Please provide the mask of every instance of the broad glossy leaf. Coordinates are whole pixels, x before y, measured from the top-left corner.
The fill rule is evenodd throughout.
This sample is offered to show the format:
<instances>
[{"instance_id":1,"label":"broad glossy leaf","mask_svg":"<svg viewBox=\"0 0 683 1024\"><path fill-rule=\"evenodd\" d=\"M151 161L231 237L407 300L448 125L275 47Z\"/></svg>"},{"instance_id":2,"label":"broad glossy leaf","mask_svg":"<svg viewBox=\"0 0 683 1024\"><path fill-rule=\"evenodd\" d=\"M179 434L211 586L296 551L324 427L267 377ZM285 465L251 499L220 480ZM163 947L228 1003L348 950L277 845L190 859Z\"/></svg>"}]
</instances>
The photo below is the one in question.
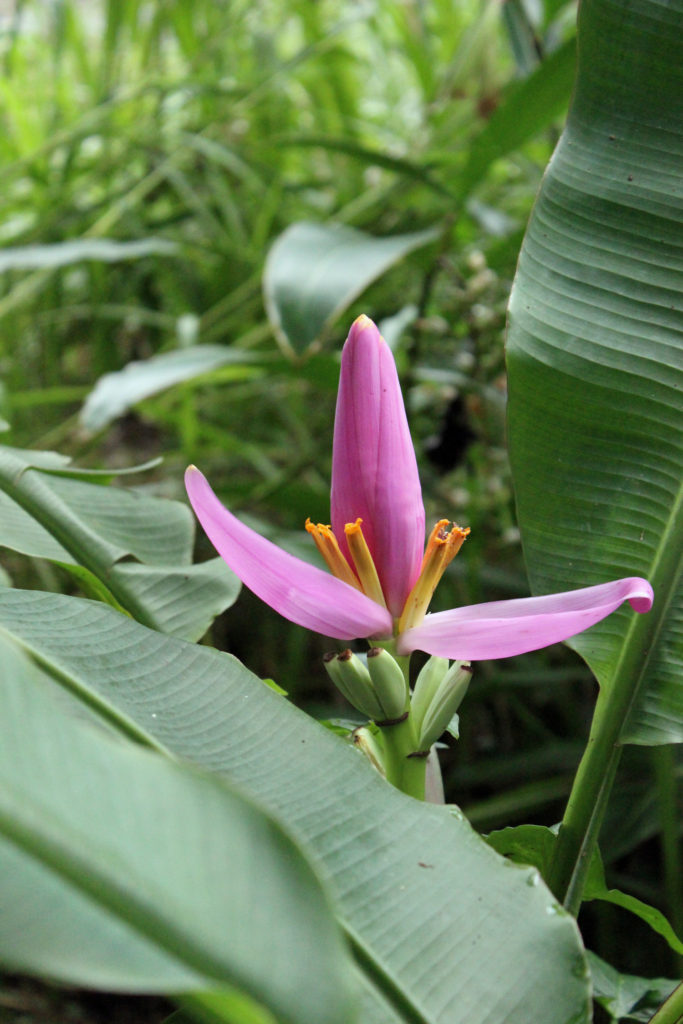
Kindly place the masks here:
<instances>
[{"instance_id":1,"label":"broad glossy leaf","mask_svg":"<svg viewBox=\"0 0 683 1024\"><path fill-rule=\"evenodd\" d=\"M292 1024L344 1024L351 1019L351 974L342 939L316 875L282 827L223 781L129 742L101 727L87 710L62 692L5 635L0 640L0 896L0 958L5 968L40 974L61 982L125 991L182 992L220 988L221 982L244 989Z\"/></svg>"},{"instance_id":2,"label":"broad glossy leaf","mask_svg":"<svg viewBox=\"0 0 683 1024\"><path fill-rule=\"evenodd\" d=\"M301 222L292 225L277 239L269 252L264 271L263 285L266 308L270 322L280 339L288 349L300 353L313 343L344 309L387 269L412 251L434 241L439 232L435 229L386 237L375 237L341 224L322 224Z\"/></svg>"},{"instance_id":3,"label":"broad glossy leaf","mask_svg":"<svg viewBox=\"0 0 683 1024\"><path fill-rule=\"evenodd\" d=\"M647 576L655 590L655 606L648 616L635 616L626 608L572 641L605 687L618 675L633 679L632 707L621 733L624 742L663 743L683 740L683 516L681 506L683 471L683 380L681 300L683 293L683 203L679 184L683 149L683 11L680 3L646 0L627 5L604 0L584 0L580 8L578 78L569 121L546 174L525 239L510 304L508 349L510 449L522 536L533 592L558 591L629 575Z\"/></svg>"},{"instance_id":4,"label":"broad glossy leaf","mask_svg":"<svg viewBox=\"0 0 683 1024\"><path fill-rule=\"evenodd\" d=\"M580 940L573 920L560 909L534 873L507 864L485 845L456 810L421 804L388 787L357 752L265 686L232 657L152 632L100 604L56 595L15 591L0 595L0 626L75 694L123 732L159 745L226 777L271 809L320 861L337 897L340 914L365 979L363 1019L391 1024L402 1021L447 1024L528 1024L529 1020L587 1021L588 991Z\"/></svg>"},{"instance_id":5,"label":"broad glossy leaf","mask_svg":"<svg viewBox=\"0 0 683 1024\"><path fill-rule=\"evenodd\" d=\"M46 452L32 453L0 446L0 545L31 556L51 560L70 570L89 593L127 611L156 629L197 640L206 630L215 616L235 601L239 590L239 581L219 559L195 566L191 564L195 522L184 503L150 497L133 490L96 484L83 475L75 478L67 460Z\"/></svg>"},{"instance_id":6,"label":"broad glossy leaf","mask_svg":"<svg viewBox=\"0 0 683 1024\"><path fill-rule=\"evenodd\" d=\"M100 378L86 400L80 414L81 425L88 431L95 432L105 427L135 404L174 385L200 376L220 367L232 365L240 375L254 373L255 355L233 347L214 345L197 345L160 354L143 361L131 362L121 370L107 374Z\"/></svg>"}]
</instances>

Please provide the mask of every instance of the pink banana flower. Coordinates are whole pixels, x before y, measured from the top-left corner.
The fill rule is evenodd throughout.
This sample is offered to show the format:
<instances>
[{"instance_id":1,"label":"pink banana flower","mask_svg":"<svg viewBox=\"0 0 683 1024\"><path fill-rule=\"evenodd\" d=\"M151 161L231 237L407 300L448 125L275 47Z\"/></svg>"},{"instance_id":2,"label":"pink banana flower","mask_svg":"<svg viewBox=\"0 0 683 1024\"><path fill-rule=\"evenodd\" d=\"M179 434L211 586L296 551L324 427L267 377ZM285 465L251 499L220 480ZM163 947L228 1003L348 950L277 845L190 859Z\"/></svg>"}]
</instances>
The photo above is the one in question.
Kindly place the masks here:
<instances>
[{"instance_id":1,"label":"pink banana flower","mask_svg":"<svg viewBox=\"0 0 683 1024\"><path fill-rule=\"evenodd\" d=\"M288 620L323 635L346 641L357 638L394 639L399 656L418 650L450 659L466 661L507 657L538 649L566 639L596 624L627 600L636 612L648 612L654 596L647 580L630 577L564 593L480 604L427 614L427 608L441 575L470 532L442 519L433 529L424 550L425 516L416 461L393 356L373 321L362 315L353 324L343 350L334 429L331 498L331 525L305 523L331 572L327 572L288 553L243 524L222 505L199 470L189 466L185 479L189 499L199 520L219 554L248 588Z\"/></svg>"}]
</instances>

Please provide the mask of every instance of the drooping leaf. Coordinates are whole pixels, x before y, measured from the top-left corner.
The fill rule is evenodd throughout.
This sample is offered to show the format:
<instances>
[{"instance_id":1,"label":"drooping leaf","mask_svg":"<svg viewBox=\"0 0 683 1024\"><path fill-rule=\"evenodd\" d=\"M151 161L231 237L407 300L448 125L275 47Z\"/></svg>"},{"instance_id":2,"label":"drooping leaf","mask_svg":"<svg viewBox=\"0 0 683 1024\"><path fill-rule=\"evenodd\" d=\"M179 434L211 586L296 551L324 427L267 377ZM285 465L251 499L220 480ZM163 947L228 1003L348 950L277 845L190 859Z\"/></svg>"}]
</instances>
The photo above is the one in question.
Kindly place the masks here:
<instances>
[{"instance_id":1,"label":"drooping leaf","mask_svg":"<svg viewBox=\"0 0 683 1024\"><path fill-rule=\"evenodd\" d=\"M366 165L380 167L393 172L405 179L414 179L443 197L453 198L452 194L430 171L429 167L402 157L398 157L378 148L370 148L346 137L322 136L298 134L289 136L278 136L277 146L299 148L319 148L323 150L343 153L356 159Z\"/></svg>"},{"instance_id":2,"label":"drooping leaf","mask_svg":"<svg viewBox=\"0 0 683 1024\"><path fill-rule=\"evenodd\" d=\"M86 260L113 262L140 258L151 255L171 255L177 252L177 246L168 240L151 238L124 242L111 239L93 238L83 238L47 245L35 245L3 249L0 253L0 273L9 270L27 270L56 269Z\"/></svg>"},{"instance_id":3,"label":"drooping leaf","mask_svg":"<svg viewBox=\"0 0 683 1024\"><path fill-rule=\"evenodd\" d=\"M683 955L683 940L679 938L662 912L631 895L607 886L603 864L598 849L593 854L583 896L584 901L601 900L619 906L635 915L648 924L651 929L662 937L675 952ZM552 857L557 837L553 830L544 826L532 825L519 825L492 832L486 839L492 847L518 864L529 864L537 867L544 879L549 877Z\"/></svg>"},{"instance_id":4,"label":"drooping leaf","mask_svg":"<svg viewBox=\"0 0 683 1024\"><path fill-rule=\"evenodd\" d=\"M683 941L677 936L669 922L661 911L639 899L617 889L607 887L602 864L598 856L593 866L586 887L584 895L585 900L597 899L619 906L635 915L648 924L650 928L661 936L676 953L683 954Z\"/></svg>"},{"instance_id":5,"label":"drooping leaf","mask_svg":"<svg viewBox=\"0 0 683 1024\"><path fill-rule=\"evenodd\" d=\"M321 863L335 890L341 917L365 980L362 1019L393 1024L397 1021L448 1024L528 1024L528 1020L588 1020L588 989L576 926L528 869L512 868L492 853L456 810L421 804L388 787L358 753L265 686L231 657L152 632L96 603L54 595L15 591L0 595L0 626L28 651L60 682L119 730L224 775L274 812ZM496 961L496 1000L491 998L490 963Z\"/></svg>"},{"instance_id":6,"label":"drooping leaf","mask_svg":"<svg viewBox=\"0 0 683 1024\"><path fill-rule=\"evenodd\" d=\"M107 374L100 378L86 399L80 414L81 425L88 431L95 432L106 426L137 403L174 385L203 375L219 367L234 366L237 374L241 375L254 373L255 355L239 349L216 345L196 345L185 349L180 349L154 356L144 361L133 361L121 370Z\"/></svg>"},{"instance_id":7,"label":"drooping leaf","mask_svg":"<svg viewBox=\"0 0 683 1024\"><path fill-rule=\"evenodd\" d=\"M285 346L298 353L309 347L350 303L391 266L411 252L435 240L439 232L433 229L386 237L375 237L341 224L322 224L302 222L291 225L277 240L269 252L264 271L263 285L265 305L271 325Z\"/></svg>"},{"instance_id":8,"label":"drooping leaf","mask_svg":"<svg viewBox=\"0 0 683 1024\"><path fill-rule=\"evenodd\" d=\"M619 972L594 954L588 951L588 960L594 985L594 998L607 1011L612 1022L627 1021L649 1021L657 1009L666 999L676 986L677 982L663 978L647 979Z\"/></svg>"},{"instance_id":9,"label":"drooping leaf","mask_svg":"<svg viewBox=\"0 0 683 1024\"><path fill-rule=\"evenodd\" d=\"M551 828L544 826L526 824L493 831L485 837L490 846L502 855L509 857L512 862L519 864L527 864L536 867L543 877L547 877L552 856L552 852L556 839L556 834Z\"/></svg>"},{"instance_id":10,"label":"drooping leaf","mask_svg":"<svg viewBox=\"0 0 683 1024\"><path fill-rule=\"evenodd\" d=\"M0 545L34 557L44 558L57 563L75 575L87 592L124 610L154 628L190 639L199 639L216 615L233 603L239 593L240 583L220 559L193 566L191 560L195 525L188 507L178 502L150 497L125 488L104 486L90 481L85 473L76 477L67 460L48 452L26 452L0 446Z\"/></svg>"},{"instance_id":11,"label":"drooping leaf","mask_svg":"<svg viewBox=\"0 0 683 1024\"><path fill-rule=\"evenodd\" d=\"M626 6L602 0L585 0L580 7L578 78L569 121L545 177L525 239L510 305L508 347L510 448L520 524L532 589L535 593L562 590L629 575L647 576L655 590L655 605L649 616L635 616L626 608L572 641L606 688L615 677L632 679L630 705L623 710L623 742L665 743L683 740L683 517L681 510L683 471L683 362L681 358L681 297L683 293L683 205L680 192L680 169L683 153L683 8L680 3L644 0Z\"/></svg>"},{"instance_id":12,"label":"drooping leaf","mask_svg":"<svg viewBox=\"0 0 683 1024\"><path fill-rule=\"evenodd\" d=\"M166 993L220 989L222 982L241 988L291 1024L344 1024L352 1018L350 973L344 945L316 875L282 827L224 782L104 731L76 700L63 694L5 635L0 638L0 890L3 912L0 922L0 960L6 969L39 974L60 982L123 991Z\"/></svg>"},{"instance_id":13,"label":"drooping leaf","mask_svg":"<svg viewBox=\"0 0 683 1024\"><path fill-rule=\"evenodd\" d=\"M104 483L127 476L138 475L160 465L164 461L160 455L138 464L120 467L92 468L74 465L67 457L63 465L57 465L51 469L48 458L45 464L40 466L43 470L62 476L87 481ZM24 454L32 467L39 466L32 457L35 455L52 457L58 453L42 451L44 452L25 451Z\"/></svg>"}]
</instances>

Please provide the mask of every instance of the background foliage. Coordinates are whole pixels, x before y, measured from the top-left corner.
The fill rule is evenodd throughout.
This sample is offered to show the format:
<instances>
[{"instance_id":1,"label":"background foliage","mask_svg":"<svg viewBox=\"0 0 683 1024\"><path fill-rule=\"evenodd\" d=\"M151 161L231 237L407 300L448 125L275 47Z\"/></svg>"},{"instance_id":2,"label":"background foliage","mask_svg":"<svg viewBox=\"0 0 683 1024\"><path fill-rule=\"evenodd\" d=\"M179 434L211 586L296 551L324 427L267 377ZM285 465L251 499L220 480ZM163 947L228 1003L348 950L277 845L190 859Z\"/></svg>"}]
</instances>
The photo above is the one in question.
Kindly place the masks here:
<instances>
[{"instance_id":1,"label":"background foliage","mask_svg":"<svg viewBox=\"0 0 683 1024\"><path fill-rule=\"evenodd\" d=\"M506 303L526 222L568 105L574 72L574 4L548 0L315 3L109 0L91 4L24 0L1 22L0 361L5 443L30 451L58 449L82 467L121 468L163 455L163 464L124 480L149 504L162 497L182 499L182 470L190 460L203 468L226 503L299 552L307 550L303 521L328 519L330 441L340 344L353 315L364 310L380 322L396 351L421 469L429 519L449 515L473 531L438 593L442 607L528 593L506 452L504 335ZM482 832L525 821L551 826L561 816L595 701L595 682L577 655L560 647L542 654L477 666L476 680L462 709L460 739L444 757L447 794ZM672 747L655 752L627 747L601 847L610 881L667 911L681 933L676 786L683 768ZM15 586L102 597L119 606L154 595L154 570L165 563L160 551L128 550L111 590L111 514L103 532L86 520L82 527L99 538L99 558L87 565L53 546L5 503L2 565ZM247 593L211 627L210 641L286 689L292 700L321 719L348 715L348 708L330 691L319 663L325 644L285 625ZM625 942L620 909L592 903L582 913L581 925L590 947L621 970L650 975L673 974L677 966L669 949L630 921ZM206 608L187 590L149 624L171 632L174 612L194 607L195 621L179 635L197 637L207 619L234 598L227 581L207 566L201 579ZM313 271L311 233L317 231L332 299L298 319L281 315L291 294ZM63 476L31 471L33 480L73 511L80 483L62 465ZM179 520L175 555L166 564L188 560L188 538ZM214 554L198 539L199 558ZM12 543L12 523L25 545Z\"/></svg>"}]
</instances>

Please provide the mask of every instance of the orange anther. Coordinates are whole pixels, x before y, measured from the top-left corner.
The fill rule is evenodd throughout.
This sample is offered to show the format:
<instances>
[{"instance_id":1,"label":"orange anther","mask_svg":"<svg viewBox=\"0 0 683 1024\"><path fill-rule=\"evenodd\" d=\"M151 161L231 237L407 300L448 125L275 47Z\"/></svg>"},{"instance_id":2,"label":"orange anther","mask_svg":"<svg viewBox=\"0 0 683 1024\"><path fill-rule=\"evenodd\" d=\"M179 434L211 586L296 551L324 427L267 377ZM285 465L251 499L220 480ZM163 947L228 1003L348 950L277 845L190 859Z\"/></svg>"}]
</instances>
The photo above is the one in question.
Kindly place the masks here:
<instances>
[{"instance_id":1,"label":"orange anther","mask_svg":"<svg viewBox=\"0 0 683 1024\"><path fill-rule=\"evenodd\" d=\"M357 589L362 589L358 579L340 549L334 533L329 525L321 524L314 524L307 518L305 525L306 530L311 534L318 549L333 575Z\"/></svg>"}]
</instances>

